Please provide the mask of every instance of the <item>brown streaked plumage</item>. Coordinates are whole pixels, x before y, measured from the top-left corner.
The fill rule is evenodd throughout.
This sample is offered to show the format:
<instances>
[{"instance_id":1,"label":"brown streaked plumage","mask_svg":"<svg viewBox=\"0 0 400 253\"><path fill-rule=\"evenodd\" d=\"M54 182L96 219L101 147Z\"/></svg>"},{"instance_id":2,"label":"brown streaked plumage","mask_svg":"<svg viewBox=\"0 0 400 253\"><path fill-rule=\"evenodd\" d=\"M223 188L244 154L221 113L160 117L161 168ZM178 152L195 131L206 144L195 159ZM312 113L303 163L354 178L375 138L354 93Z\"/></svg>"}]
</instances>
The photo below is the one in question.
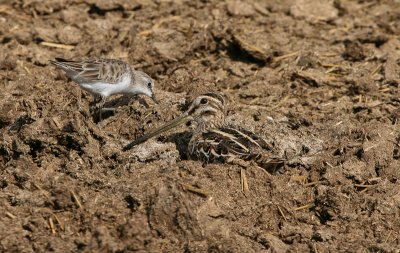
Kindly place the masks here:
<instances>
[{"instance_id":1,"label":"brown streaked plumage","mask_svg":"<svg viewBox=\"0 0 400 253\"><path fill-rule=\"evenodd\" d=\"M81 88L93 94L94 98L94 105L98 96L102 98L100 106L100 119L101 117L101 110L108 96L119 94L142 94L152 98L156 102L154 91L154 81L144 72L133 70L128 64L123 61L114 59L94 59L79 61L72 61L56 58L55 61L50 61L50 63L60 68L74 81L79 84Z\"/></svg>"},{"instance_id":2,"label":"brown streaked plumage","mask_svg":"<svg viewBox=\"0 0 400 253\"><path fill-rule=\"evenodd\" d=\"M274 168L283 164L284 160L273 156L274 148L263 139L252 132L239 127L225 125L225 115L224 110L225 102L222 96L216 93L209 92L201 95L194 100L188 110L182 116L147 134L130 143L124 147L125 151L159 134L186 122L193 121L197 124L188 146L188 152L191 157L207 163L212 162L225 162L237 158L244 160L252 160L258 163L261 167L269 169Z\"/></svg>"}]
</instances>

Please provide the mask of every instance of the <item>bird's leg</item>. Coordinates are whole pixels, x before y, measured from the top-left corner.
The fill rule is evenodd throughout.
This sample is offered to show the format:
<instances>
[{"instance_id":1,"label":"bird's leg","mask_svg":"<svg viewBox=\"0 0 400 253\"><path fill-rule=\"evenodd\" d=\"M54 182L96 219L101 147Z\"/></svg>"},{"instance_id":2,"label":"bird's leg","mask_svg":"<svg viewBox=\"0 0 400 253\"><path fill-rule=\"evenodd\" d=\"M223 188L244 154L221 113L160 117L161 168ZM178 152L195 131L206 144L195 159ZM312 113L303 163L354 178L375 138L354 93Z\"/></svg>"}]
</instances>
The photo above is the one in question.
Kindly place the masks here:
<instances>
[{"instance_id":1,"label":"bird's leg","mask_svg":"<svg viewBox=\"0 0 400 253\"><path fill-rule=\"evenodd\" d=\"M101 98L101 102L99 108L99 121L102 121L103 117L102 119L102 112L107 111L105 112L110 111L115 112L116 110L116 108L110 107L106 107L105 109L104 105L106 101L106 98L108 97L102 96Z\"/></svg>"},{"instance_id":2,"label":"bird's leg","mask_svg":"<svg viewBox=\"0 0 400 253\"><path fill-rule=\"evenodd\" d=\"M114 112L118 109L117 108L109 107L105 107L107 108L102 108L102 111L110 111Z\"/></svg>"},{"instance_id":3,"label":"bird's leg","mask_svg":"<svg viewBox=\"0 0 400 253\"><path fill-rule=\"evenodd\" d=\"M100 110L105 111L112 111L112 112L116 111L116 108L110 107L104 107L104 105L106 101L106 97L102 96L101 105Z\"/></svg>"},{"instance_id":4,"label":"bird's leg","mask_svg":"<svg viewBox=\"0 0 400 253\"><path fill-rule=\"evenodd\" d=\"M94 94L93 96L93 100L91 104L90 105L90 111L93 112L94 112L96 108L96 104L98 97L98 95Z\"/></svg>"},{"instance_id":5,"label":"bird's leg","mask_svg":"<svg viewBox=\"0 0 400 253\"><path fill-rule=\"evenodd\" d=\"M103 107L106 101L106 96L101 96L101 100L99 108L99 121L102 121L102 115Z\"/></svg>"}]
</instances>

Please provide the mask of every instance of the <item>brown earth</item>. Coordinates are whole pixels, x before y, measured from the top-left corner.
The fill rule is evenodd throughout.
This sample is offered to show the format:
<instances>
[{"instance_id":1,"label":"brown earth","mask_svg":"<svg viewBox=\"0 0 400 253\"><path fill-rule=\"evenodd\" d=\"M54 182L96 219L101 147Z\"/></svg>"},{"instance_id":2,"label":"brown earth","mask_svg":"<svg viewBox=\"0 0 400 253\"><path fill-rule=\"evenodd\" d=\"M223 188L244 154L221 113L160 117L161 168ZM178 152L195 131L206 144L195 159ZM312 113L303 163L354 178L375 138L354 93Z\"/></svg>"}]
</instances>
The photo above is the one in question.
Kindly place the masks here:
<instances>
[{"instance_id":1,"label":"brown earth","mask_svg":"<svg viewBox=\"0 0 400 253\"><path fill-rule=\"evenodd\" d=\"M339 252L400 252L400 88L400 1L306 0L265 1L117 0L113 1L75 0L3 0L0 4L0 200L0 252L9 252ZM253 130L268 139L275 141L282 152L300 155L299 160L270 175L253 164L244 170L237 165L211 164L203 166L201 162L189 160L185 151L190 128L182 127L153 139L127 152L120 150L129 141L179 115L194 96L206 90L221 91L228 100L228 120ZM78 59L93 57L121 58L155 78L159 105L146 98L112 97L107 104L119 107L117 112L97 124L89 112L90 96L47 62L55 57ZM247 180L249 189L242 191L242 180Z\"/></svg>"}]
</instances>

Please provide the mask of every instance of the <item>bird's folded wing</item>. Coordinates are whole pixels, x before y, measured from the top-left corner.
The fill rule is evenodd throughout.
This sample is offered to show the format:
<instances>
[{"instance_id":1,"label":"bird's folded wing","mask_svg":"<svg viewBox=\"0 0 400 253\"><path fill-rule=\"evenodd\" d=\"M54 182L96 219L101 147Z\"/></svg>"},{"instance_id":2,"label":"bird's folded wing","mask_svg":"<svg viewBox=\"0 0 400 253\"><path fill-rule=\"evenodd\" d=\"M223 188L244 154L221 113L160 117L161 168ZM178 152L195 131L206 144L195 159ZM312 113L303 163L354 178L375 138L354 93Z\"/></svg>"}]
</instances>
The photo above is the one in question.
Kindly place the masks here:
<instances>
[{"instance_id":1,"label":"bird's folded wing","mask_svg":"<svg viewBox=\"0 0 400 253\"><path fill-rule=\"evenodd\" d=\"M81 61L69 61L61 59L55 59L58 61L52 61L53 64L58 66L62 68L72 77L76 79L80 79L84 80L88 82L94 82L103 81L109 83L118 83L125 74L129 73L129 66L125 62L118 60L105 59L101 59Z\"/></svg>"}]
</instances>

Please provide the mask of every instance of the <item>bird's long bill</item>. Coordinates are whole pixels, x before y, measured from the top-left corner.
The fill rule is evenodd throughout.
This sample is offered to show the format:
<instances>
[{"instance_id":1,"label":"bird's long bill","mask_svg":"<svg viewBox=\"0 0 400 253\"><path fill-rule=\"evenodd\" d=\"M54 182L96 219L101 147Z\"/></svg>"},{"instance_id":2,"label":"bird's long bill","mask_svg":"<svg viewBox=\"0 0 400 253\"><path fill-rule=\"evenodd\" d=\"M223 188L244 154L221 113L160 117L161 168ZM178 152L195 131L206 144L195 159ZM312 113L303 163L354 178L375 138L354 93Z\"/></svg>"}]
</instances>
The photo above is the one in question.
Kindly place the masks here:
<instances>
[{"instance_id":1,"label":"bird's long bill","mask_svg":"<svg viewBox=\"0 0 400 253\"><path fill-rule=\"evenodd\" d=\"M158 100L157 100L155 95L153 94L151 97L153 101L157 104L159 104Z\"/></svg>"},{"instance_id":2,"label":"bird's long bill","mask_svg":"<svg viewBox=\"0 0 400 253\"><path fill-rule=\"evenodd\" d=\"M174 128L191 120L193 118L192 117L188 115L186 113L180 117L177 118L156 129L151 132L144 135L133 141L124 147L123 150L126 151L137 145L146 141L151 138L169 130Z\"/></svg>"}]
</instances>

